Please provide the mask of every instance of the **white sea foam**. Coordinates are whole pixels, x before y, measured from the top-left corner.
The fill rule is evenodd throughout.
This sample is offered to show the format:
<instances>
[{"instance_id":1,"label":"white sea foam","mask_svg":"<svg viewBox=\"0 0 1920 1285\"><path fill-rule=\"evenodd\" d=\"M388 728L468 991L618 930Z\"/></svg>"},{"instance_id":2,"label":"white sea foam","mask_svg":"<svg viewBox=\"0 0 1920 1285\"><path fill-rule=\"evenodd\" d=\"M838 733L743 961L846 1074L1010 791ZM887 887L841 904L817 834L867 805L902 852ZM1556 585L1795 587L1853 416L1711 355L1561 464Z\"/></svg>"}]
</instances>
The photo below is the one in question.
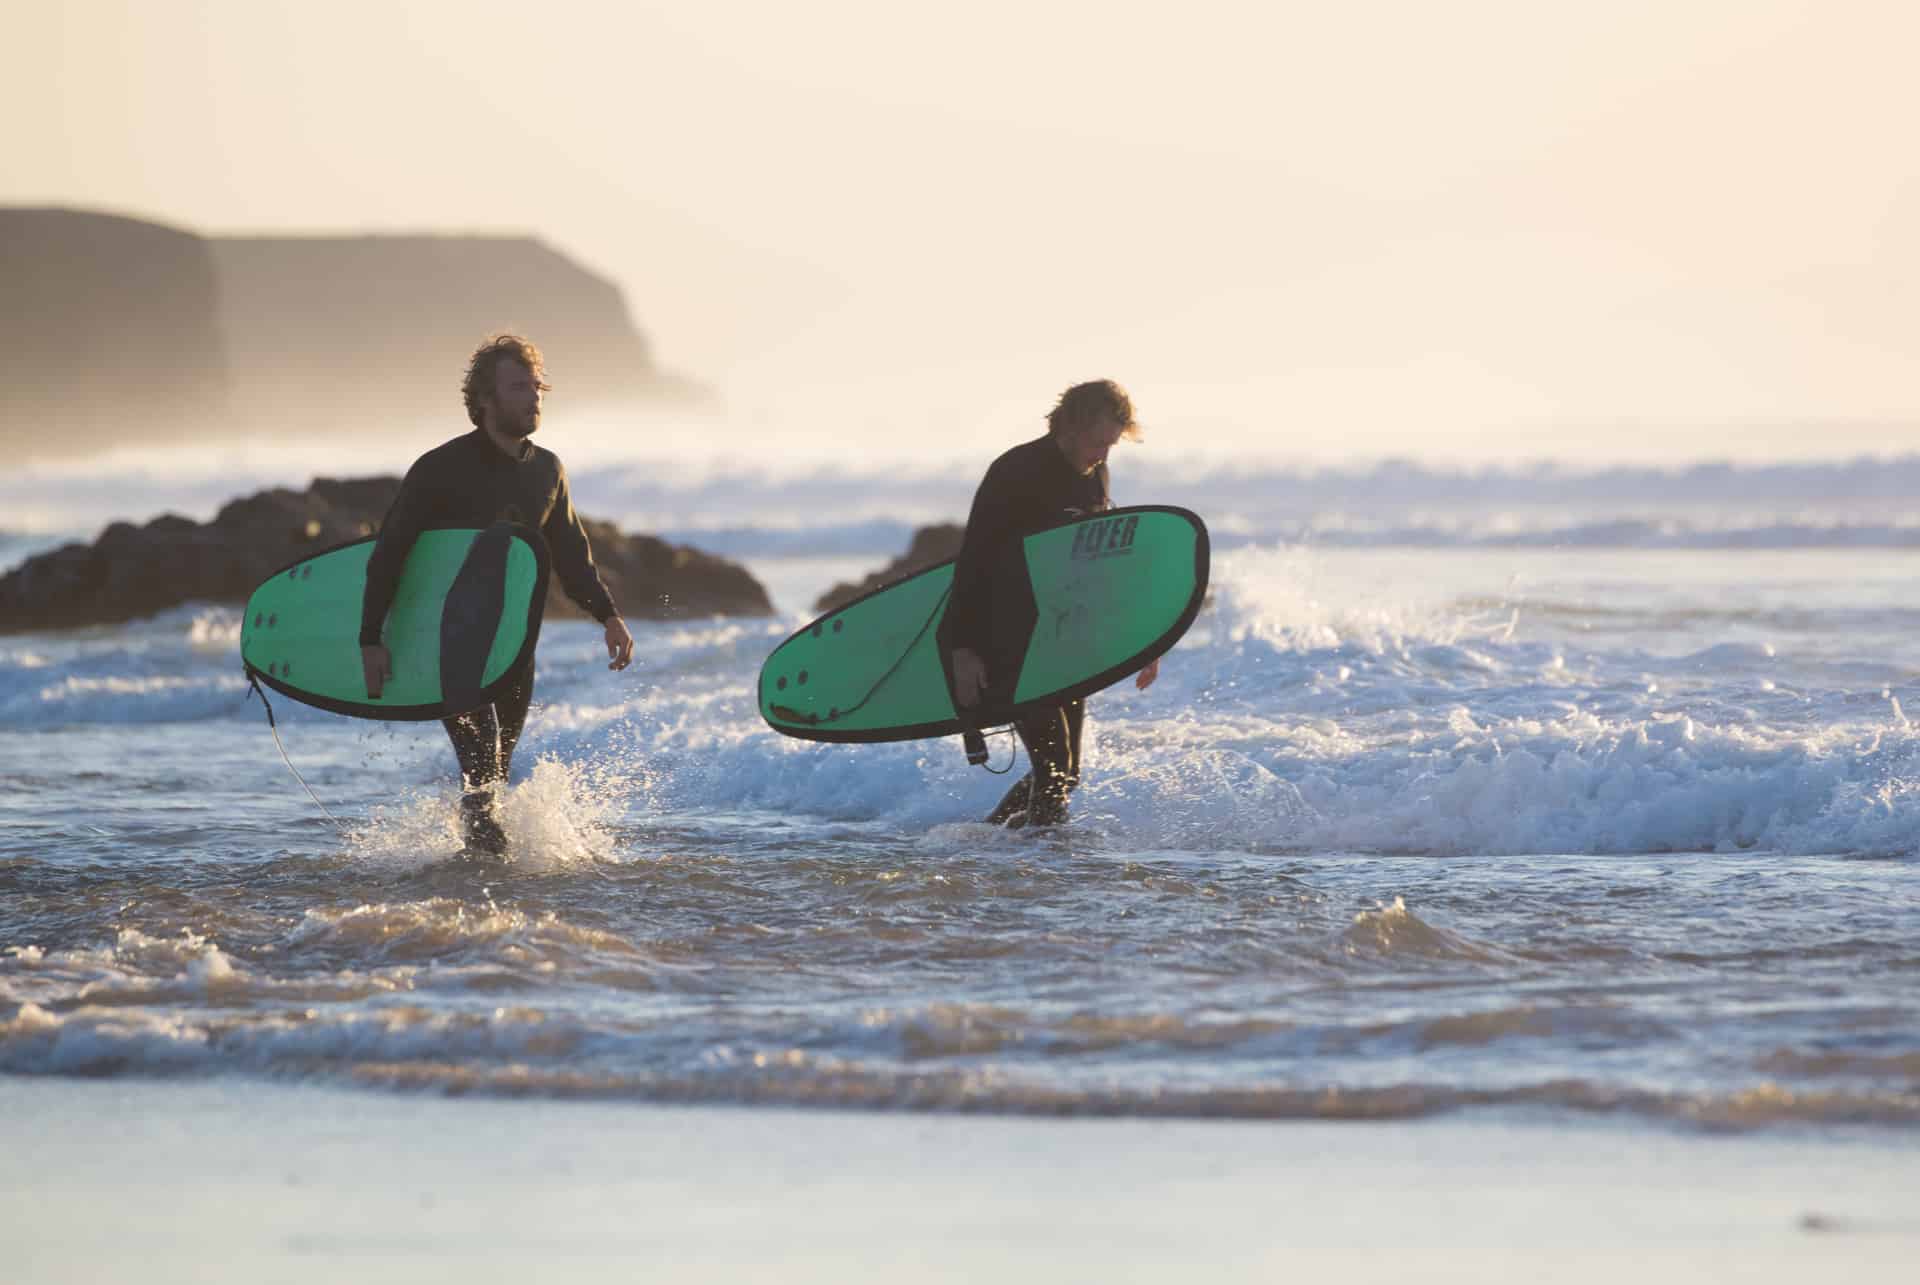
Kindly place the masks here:
<instances>
[{"instance_id":1,"label":"white sea foam","mask_svg":"<svg viewBox=\"0 0 1920 1285\"><path fill-rule=\"evenodd\" d=\"M402 1005L358 1012L331 1012L259 1016L241 1026L183 1012L83 1008L61 1015L27 1004L11 1019L0 1019L0 1068L17 1072L71 1074L118 1072L131 1066L149 1072L224 1066L319 1069L331 1063L349 1069L361 1064L479 1058L508 1063L531 1056L550 1057L567 1053L583 1038L578 1019L552 1019L536 1010L504 1007L479 1015Z\"/></svg>"},{"instance_id":2,"label":"white sea foam","mask_svg":"<svg viewBox=\"0 0 1920 1285\"><path fill-rule=\"evenodd\" d=\"M1570 672L1562 655L1531 645L1420 641L1379 620L1341 621L1327 615L1278 625L1233 617L1228 608L1169 659L1157 690L1137 695L1124 687L1098 700L1079 809L1125 842L1159 846L1342 847L1428 852L1647 851L1773 846L1800 849L1883 847L1913 837L1883 801L1903 786L1919 743L1877 711L1809 721L1799 700L1786 718L1698 715L1667 707L1658 682L1622 694L1605 672ZM756 724L746 674L714 674L675 701L649 697L622 723L549 729L562 758L591 758L602 751L606 726L621 726L654 768L656 799L673 809L746 806L923 827L983 812L1002 785L962 770L949 743L838 747L783 742ZM1682 658L1681 670L1714 663L1733 673L1769 660L1764 650ZM1456 620L1442 632L1452 640L1473 632Z\"/></svg>"},{"instance_id":3,"label":"white sea foam","mask_svg":"<svg viewBox=\"0 0 1920 1285\"><path fill-rule=\"evenodd\" d=\"M1282 546L1229 551L1216 559L1212 601L1145 694L1124 683L1094 698L1079 813L1121 843L1180 848L1349 848L1398 852L1905 851L1919 844L1920 739L1901 711L1908 675L1920 669L1896 572L1850 582L1822 563L1788 571L1764 612L1741 580L1757 570L1724 554L1660 568L1676 585L1611 581L1639 564L1602 557L1588 576L1542 595L1527 578L1570 575L1588 563L1521 561L1512 576L1481 561L1416 561ZM833 747L781 739L760 722L752 693L759 662L797 620L639 623L639 661L626 675L609 675L597 632L582 622L552 622L543 637L535 714L502 816L531 862L567 863L608 851L608 835L653 811L756 809L846 821L882 821L913 834L983 816L1008 782L964 769L950 741ZM227 612L189 608L119 630L40 638L0 653L0 723L19 728L178 722L215 724L188 736L255 737L264 770L275 758L246 694ZM377 729L275 699L284 738L297 763L349 766L399 747L404 773L356 832L355 852L398 862L441 860L459 845L437 727Z\"/></svg>"},{"instance_id":4,"label":"white sea foam","mask_svg":"<svg viewBox=\"0 0 1920 1285\"><path fill-rule=\"evenodd\" d=\"M242 621L240 613L234 609L219 607L196 612L192 618L187 637L194 646L224 649L238 647Z\"/></svg>"}]
</instances>

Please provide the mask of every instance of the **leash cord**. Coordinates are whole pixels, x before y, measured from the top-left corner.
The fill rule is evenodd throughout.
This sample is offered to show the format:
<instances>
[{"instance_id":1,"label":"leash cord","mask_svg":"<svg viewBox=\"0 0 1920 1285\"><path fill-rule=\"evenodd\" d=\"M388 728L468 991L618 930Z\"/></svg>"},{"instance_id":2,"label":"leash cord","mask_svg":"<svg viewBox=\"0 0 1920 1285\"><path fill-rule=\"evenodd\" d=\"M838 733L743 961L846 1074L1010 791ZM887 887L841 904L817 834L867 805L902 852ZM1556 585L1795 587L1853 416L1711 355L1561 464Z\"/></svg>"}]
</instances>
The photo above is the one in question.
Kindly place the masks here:
<instances>
[{"instance_id":1,"label":"leash cord","mask_svg":"<svg viewBox=\"0 0 1920 1285\"><path fill-rule=\"evenodd\" d=\"M323 816L344 836L347 832L345 826L328 810L292 763L277 730L277 723L264 689L260 686L257 675L249 670L250 695L258 695L265 711L271 734L285 764Z\"/></svg>"}]
</instances>

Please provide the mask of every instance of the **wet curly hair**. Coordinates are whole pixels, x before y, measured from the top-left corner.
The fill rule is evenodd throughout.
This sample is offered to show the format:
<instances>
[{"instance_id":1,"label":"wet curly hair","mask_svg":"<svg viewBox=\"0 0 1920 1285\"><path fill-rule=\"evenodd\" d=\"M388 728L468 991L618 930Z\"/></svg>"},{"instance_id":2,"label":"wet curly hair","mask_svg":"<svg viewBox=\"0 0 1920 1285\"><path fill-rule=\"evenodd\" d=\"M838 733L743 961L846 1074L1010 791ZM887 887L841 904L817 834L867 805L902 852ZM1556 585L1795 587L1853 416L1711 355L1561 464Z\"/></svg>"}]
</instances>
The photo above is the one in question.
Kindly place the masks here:
<instances>
[{"instance_id":1,"label":"wet curly hair","mask_svg":"<svg viewBox=\"0 0 1920 1285\"><path fill-rule=\"evenodd\" d=\"M477 427L482 424L481 407L493 395L496 368L504 361L513 361L526 366L541 392L550 391L550 386L545 382L543 358L537 346L524 337L509 332L489 336L471 356L462 384L462 394L470 421Z\"/></svg>"},{"instance_id":2,"label":"wet curly hair","mask_svg":"<svg viewBox=\"0 0 1920 1285\"><path fill-rule=\"evenodd\" d=\"M1135 420L1130 397L1122 387L1112 380L1097 380L1074 385L1065 391L1047 417L1049 432L1056 435L1082 429L1102 420L1111 420L1121 426L1124 440L1139 441L1144 434Z\"/></svg>"}]
</instances>

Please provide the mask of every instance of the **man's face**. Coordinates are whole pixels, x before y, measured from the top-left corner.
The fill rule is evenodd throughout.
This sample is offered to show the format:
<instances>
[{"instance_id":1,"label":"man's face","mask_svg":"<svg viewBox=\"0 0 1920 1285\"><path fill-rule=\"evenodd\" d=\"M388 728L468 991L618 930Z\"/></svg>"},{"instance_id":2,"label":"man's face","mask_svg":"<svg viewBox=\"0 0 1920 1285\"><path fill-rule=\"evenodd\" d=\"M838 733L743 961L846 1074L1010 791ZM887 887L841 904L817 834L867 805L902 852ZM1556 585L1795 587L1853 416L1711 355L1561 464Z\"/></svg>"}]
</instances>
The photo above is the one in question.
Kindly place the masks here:
<instances>
[{"instance_id":1,"label":"man's face","mask_svg":"<svg viewBox=\"0 0 1920 1285\"><path fill-rule=\"evenodd\" d=\"M503 360L494 369L493 422L497 430L512 438L527 438L538 428L541 410L541 390L528 367L519 361Z\"/></svg>"},{"instance_id":2,"label":"man's face","mask_svg":"<svg viewBox=\"0 0 1920 1285\"><path fill-rule=\"evenodd\" d=\"M1105 462L1111 449L1124 433L1124 426L1111 418L1105 418L1066 432L1062 439L1062 449L1072 467L1083 476Z\"/></svg>"}]
</instances>

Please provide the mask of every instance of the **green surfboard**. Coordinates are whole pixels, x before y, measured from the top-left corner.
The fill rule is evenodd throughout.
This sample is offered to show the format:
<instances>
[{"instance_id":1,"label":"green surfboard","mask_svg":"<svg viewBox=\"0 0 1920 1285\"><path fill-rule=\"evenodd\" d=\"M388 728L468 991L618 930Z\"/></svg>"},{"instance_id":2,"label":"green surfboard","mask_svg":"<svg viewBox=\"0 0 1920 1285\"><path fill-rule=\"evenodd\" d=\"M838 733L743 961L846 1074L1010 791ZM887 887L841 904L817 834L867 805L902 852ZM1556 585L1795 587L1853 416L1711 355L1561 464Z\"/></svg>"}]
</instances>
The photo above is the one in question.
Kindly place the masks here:
<instances>
[{"instance_id":1,"label":"green surfboard","mask_svg":"<svg viewBox=\"0 0 1920 1285\"><path fill-rule=\"evenodd\" d=\"M338 713L389 721L448 718L489 702L531 656L537 640L546 594L549 565L544 540L527 527L501 522L487 528L423 530L408 555L382 632L394 670L379 699L368 698L358 638L367 565L376 541L371 537L334 547L281 568L253 591L241 628L241 655L249 676L298 701Z\"/></svg>"},{"instance_id":2,"label":"green surfboard","mask_svg":"<svg viewBox=\"0 0 1920 1285\"><path fill-rule=\"evenodd\" d=\"M992 686L964 723L955 707L939 633L956 565L950 560L878 589L813 621L776 648L761 668L758 693L761 715L774 730L796 738L838 742L879 742L939 736L1012 722L1031 709L1069 701L1110 685L1169 650L1197 616L1208 581L1210 540L1198 515L1172 506L1133 506L1063 523L1026 536L993 573L997 613L1015 625L1015 637L1001 655L985 657Z\"/></svg>"}]
</instances>

